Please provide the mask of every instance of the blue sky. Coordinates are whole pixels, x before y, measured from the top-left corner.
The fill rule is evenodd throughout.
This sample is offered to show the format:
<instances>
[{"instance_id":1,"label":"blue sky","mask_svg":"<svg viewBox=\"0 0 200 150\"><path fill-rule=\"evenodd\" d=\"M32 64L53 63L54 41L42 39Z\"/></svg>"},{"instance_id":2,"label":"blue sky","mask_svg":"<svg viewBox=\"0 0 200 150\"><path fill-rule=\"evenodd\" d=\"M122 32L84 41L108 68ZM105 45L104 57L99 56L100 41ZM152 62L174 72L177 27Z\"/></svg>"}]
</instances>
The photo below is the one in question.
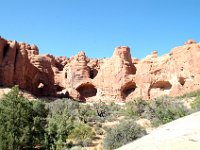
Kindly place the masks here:
<instances>
[{"instance_id":1,"label":"blue sky","mask_svg":"<svg viewBox=\"0 0 200 150\"><path fill-rule=\"evenodd\" d=\"M99 58L106 57L111 57L115 47L122 45L128 45L131 49L132 57L142 58L149 54L154 50L158 51L160 56L161 55L169 52L171 48L181 45L188 39L192 38L199 42L200 40L200 0L18 0L4 0L6 1L1 0L0 4L1 15L0 20L0 35L7 39L27 42L28 43L38 45L41 54L48 53L58 56L65 56L70 57L82 50L86 51L87 56Z\"/></svg>"}]
</instances>

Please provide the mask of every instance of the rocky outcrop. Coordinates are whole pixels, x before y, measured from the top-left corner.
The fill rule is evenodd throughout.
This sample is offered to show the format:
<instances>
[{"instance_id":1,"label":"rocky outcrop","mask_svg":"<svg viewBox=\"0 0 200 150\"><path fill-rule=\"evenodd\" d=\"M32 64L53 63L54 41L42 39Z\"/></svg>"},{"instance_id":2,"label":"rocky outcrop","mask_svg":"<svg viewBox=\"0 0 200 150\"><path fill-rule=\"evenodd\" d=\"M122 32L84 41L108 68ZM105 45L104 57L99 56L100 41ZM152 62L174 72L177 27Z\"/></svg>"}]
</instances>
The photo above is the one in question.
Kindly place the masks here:
<instances>
[{"instance_id":1,"label":"rocky outcrop","mask_svg":"<svg viewBox=\"0 0 200 150\"><path fill-rule=\"evenodd\" d=\"M37 96L70 97L83 101L94 101L98 100L107 101L123 101L132 99L138 97L142 97L145 99L151 99L163 95L175 96L199 89L200 73L200 63L198 62L200 59L200 45L193 40L189 40L182 46L172 49L170 53L163 56L159 57L157 51L153 51L150 55L141 60L131 57L130 48L125 46L121 46L116 48L111 58L99 59L88 59L83 51L70 58L62 57L55 57L51 55L39 55L39 51L37 45L31 45L14 41L8 41L0 37L0 85L6 87L11 87L17 84L22 89L24 89L32 93Z\"/></svg>"},{"instance_id":2,"label":"rocky outcrop","mask_svg":"<svg viewBox=\"0 0 200 150\"><path fill-rule=\"evenodd\" d=\"M149 134L128 144L121 147L115 150L148 150L198 150L200 146L200 112L196 112L196 113L183 117L164 125L156 129Z\"/></svg>"},{"instance_id":3,"label":"rocky outcrop","mask_svg":"<svg viewBox=\"0 0 200 150\"><path fill-rule=\"evenodd\" d=\"M0 39L0 85L10 87L17 84L21 88L31 92L36 95L49 96L58 96L57 91L56 78L58 74L59 76L59 72L58 70L62 68L62 63L59 63L53 56L49 55L43 55L45 56L38 55L38 50L37 46L23 43L19 43L15 41L6 41L5 39L1 38Z\"/></svg>"}]
</instances>

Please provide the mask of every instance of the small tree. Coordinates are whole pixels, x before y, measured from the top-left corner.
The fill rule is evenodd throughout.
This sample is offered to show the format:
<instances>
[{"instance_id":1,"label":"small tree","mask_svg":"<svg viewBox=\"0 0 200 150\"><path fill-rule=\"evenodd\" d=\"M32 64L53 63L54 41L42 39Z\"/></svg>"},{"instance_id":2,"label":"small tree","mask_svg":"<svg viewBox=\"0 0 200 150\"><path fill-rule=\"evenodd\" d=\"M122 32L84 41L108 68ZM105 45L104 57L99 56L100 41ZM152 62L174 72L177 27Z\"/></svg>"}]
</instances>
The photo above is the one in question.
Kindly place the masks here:
<instances>
[{"instance_id":1,"label":"small tree","mask_svg":"<svg viewBox=\"0 0 200 150\"><path fill-rule=\"evenodd\" d=\"M48 117L48 125L46 129L46 142L49 148L50 149L55 150L53 149L58 149L66 147L66 140L68 136L74 128L73 122L73 118L69 115L67 108L65 108L63 112L64 113L54 113Z\"/></svg>"},{"instance_id":2,"label":"small tree","mask_svg":"<svg viewBox=\"0 0 200 150\"><path fill-rule=\"evenodd\" d=\"M45 106L39 102L33 104L33 103L29 101L25 98L19 93L19 89L16 85L15 87L13 87L9 93L4 95L2 99L0 101L0 149L2 150L7 149L11 150L32 149L36 146L44 147L44 131L42 126L45 125L45 121L43 120L47 114L47 110L43 107Z\"/></svg>"},{"instance_id":3,"label":"small tree","mask_svg":"<svg viewBox=\"0 0 200 150\"><path fill-rule=\"evenodd\" d=\"M48 111L45 107L45 103L42 102L37 100L38 101L33 101L32 104L32 117L33 121L31 134L33 138L32 137L33 145L37 145L37 146L39 145L41 147L46 147L45 142L45 135L46 133L45 128L47 124L47 120L46 119L48 115Z\"/></svg>"}]
</instances>

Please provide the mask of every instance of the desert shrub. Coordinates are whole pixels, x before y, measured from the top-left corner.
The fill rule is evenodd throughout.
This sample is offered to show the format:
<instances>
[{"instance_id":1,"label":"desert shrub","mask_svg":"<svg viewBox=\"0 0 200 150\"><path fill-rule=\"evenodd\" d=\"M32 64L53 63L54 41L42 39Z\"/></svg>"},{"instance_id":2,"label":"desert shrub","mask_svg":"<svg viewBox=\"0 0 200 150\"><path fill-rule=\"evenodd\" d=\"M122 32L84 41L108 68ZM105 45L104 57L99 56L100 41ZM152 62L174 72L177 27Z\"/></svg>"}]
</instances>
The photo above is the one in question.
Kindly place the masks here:
<instances>
[{"instance_id":1,"label":"desert shrub","mask_svg":"<svg viewBox=\"0 0 200 150\"><path fill-rule=\"evenodd\" d=\"M102 127L104 131L105 130L107 133L110 129L111 131L111 128L107 126L104 126Z\"/></svg>"},{"instance_id":2,"label":"desert shrub","mask_svg":"<svg viewBox=\"0 0 200 150\"><path fill-rule=\"evenodd\" d=\"M98 102L100 103L96 103L95 102L94 107L96 111L96 114L100 117L105 117L110 115L111 113L108 105L107 105L103 102Z\"/></svg>"},{"instance_id":3,"label":"desert shrub","mask_svg":"<svg viewBox=\"0 0 200 150\"><path fill-rule=\"evenodd\" d=\"M112 113L112 115L117 116L117 115L121 115L121 112L122 106L119 106L121 105L114 103L116 102L112 102L109 104L109 108Z\"/></svg>"},{"instance_id":4,"label":"desert shrub","mask_svg":"<svg viewBox=\"0 0 200 150\"><path fill-rule=\"evenodd\" d=\"M145 135L146 135L146 133L145 129L144 129L133 121L126 121L122 122L118 125L115 127L107 131L103 144L105 149L115 149L123 145L127 144L127 143L135 140Z\"/></svg>"},{"instance_id":5,"label":"desert shrub","mask_svg":"<svg viewBox=\"0 0 200 150\"><path fill-rule=\"evenodd\" d=\"M171 98L169 98L163 97L150 102L149 108L145 114L147 119L150 119L153 125L156 126L167 123L184 116L188 114L189 112L187 108L183 105L183 103L176 101Z\"/></svg>"},{"instance_id":6,"label":"desert shrub","mask_svg":"<svg viewBox=\"0 0 200 150\"><path fill-rule=\"evenodd\" d=\"M191 104L192 112L195 112L200 111L200 96L197 96Z\"/></svg>"},{"instance_id":7,"label":"desert shrub","mask_svg":"<svg viewBox=\"0 0 200 150\"><path fill-rule=\"evenodd\" d=\"M65 99L67 98L63 99L63 102L64 100L67 104L68 112L69 112L71 116L75 116L78 117L79 115L79 111L80 107L79 102L75 101L71 99Z\"/></svg>"},{"instance_id":8,"label":"desert shrub","mask_svg":"<svg viewBox=\"0 0 200 150\"><path fill-rule=\"evenodd\" d=\"M200 96L200 90L195 90L197 91L191 91L193 92L186 93L180 96L177 97L180 98L187 98Z\"/></svg>"},{"instance_id":9,"label":"desert shrub","mask_svg":"<svg viewBox=\"0 0 200 150\"><path fill-rule=\"evenodd\" d=\"M74 128L69 136L69 138L74 140L76 142L84 146L84 144L87 144L85 143L89 144L88 142L89 140L87 139L92 139L95 135L95 134L92 129L91 127L86 124L81 122L77 122L75 125L75 128Z\"/></svg>"},{"instance_id":10,"label":"desert shrub","mask_svg":"<svg viewBox=\"0 0 200 150\"><path fill-rule=\"evenodd\" d=\"M49 103L46 103L46 107L49 111L49 115L56 114L62 114L65 108L67 108L67 102L61 99L58 99L54 101Z\"/></svg>"},{"instance_id":11,"label":"desert shrub","mask_svg":"<svg viewBox=\"0 0 200 150\"><path fill-rule=\"evenodd\" d=\"M46 104L46 106L49 110L50 111L49 114L62 114L66 107L68 109L68 113L69 112L71 116L77 117L79 114L79 103L73 100L69 99L58 99L54 101Z\"/></svg>"},{"instance_id":12,"label":"desert shrub","mask_svg":"<svg viewBox=\"0 0 200 150\"><path fill-rule=\"evenodd\" d=\"M79 109L79 113L80 115L79 116L81 120L85 123L92 122L94 122L95 119L93 118L96 116L96 112L92 106L88 105L80 105Z\"/></svg>"},{"instance_id":13,"label":"desert shrub","mask_svg":"<svg viewBox=\"0 0 200 150\"><path fill-rule=\"evenodd\" d=\"M135 117L139 117L143 116L143 114L146 110L148 107L148 102L144 100L141 99L141 98L137 98L139 99L136 99L132 101L126 103L125 106L125 110L124 112L125 116L132 117L130 118Z\"/></svg>"},{"instance_id":14,"label":"desert shrub","mask_svg":"<svg viewBox=\"0 0 200 150\"><path fill-rule=\"evenodd\" d=\"M111 102L109 105L109 106L112 111L119 111L121 107L119 107L121 106L115 103L116 102Z\"/></svg>"},{"instance_id":15,"label":"desert shrub","mask_svg":"<svg viewBox=\"0 0 200 150\"><path fill-rule=\"evenodd\" d=\"M92 142L92 139L91 138L87 138L83 140L82 144L84 147L91 146Z\"/></svg>"}]
</instances>

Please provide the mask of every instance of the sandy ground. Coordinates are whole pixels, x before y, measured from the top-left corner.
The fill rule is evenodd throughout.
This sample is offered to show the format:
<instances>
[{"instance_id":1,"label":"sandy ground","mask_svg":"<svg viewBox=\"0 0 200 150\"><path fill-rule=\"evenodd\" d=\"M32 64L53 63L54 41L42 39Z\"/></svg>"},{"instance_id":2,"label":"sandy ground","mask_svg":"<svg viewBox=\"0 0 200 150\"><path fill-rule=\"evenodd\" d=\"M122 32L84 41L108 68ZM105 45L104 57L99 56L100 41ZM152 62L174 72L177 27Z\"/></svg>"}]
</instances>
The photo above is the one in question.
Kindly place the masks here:
<instances>
[{"instance_id":1,"label":"sandy ground","mask_svg":"<svg viewBox=\"0 0 200 150\"><path fill-rule=\"evenodd\" d=\"M139 139L116 150L200 150L200 112L198 112L179 119L160 127L152 132L150 134Z\"/></svg>"}]
</instances>

